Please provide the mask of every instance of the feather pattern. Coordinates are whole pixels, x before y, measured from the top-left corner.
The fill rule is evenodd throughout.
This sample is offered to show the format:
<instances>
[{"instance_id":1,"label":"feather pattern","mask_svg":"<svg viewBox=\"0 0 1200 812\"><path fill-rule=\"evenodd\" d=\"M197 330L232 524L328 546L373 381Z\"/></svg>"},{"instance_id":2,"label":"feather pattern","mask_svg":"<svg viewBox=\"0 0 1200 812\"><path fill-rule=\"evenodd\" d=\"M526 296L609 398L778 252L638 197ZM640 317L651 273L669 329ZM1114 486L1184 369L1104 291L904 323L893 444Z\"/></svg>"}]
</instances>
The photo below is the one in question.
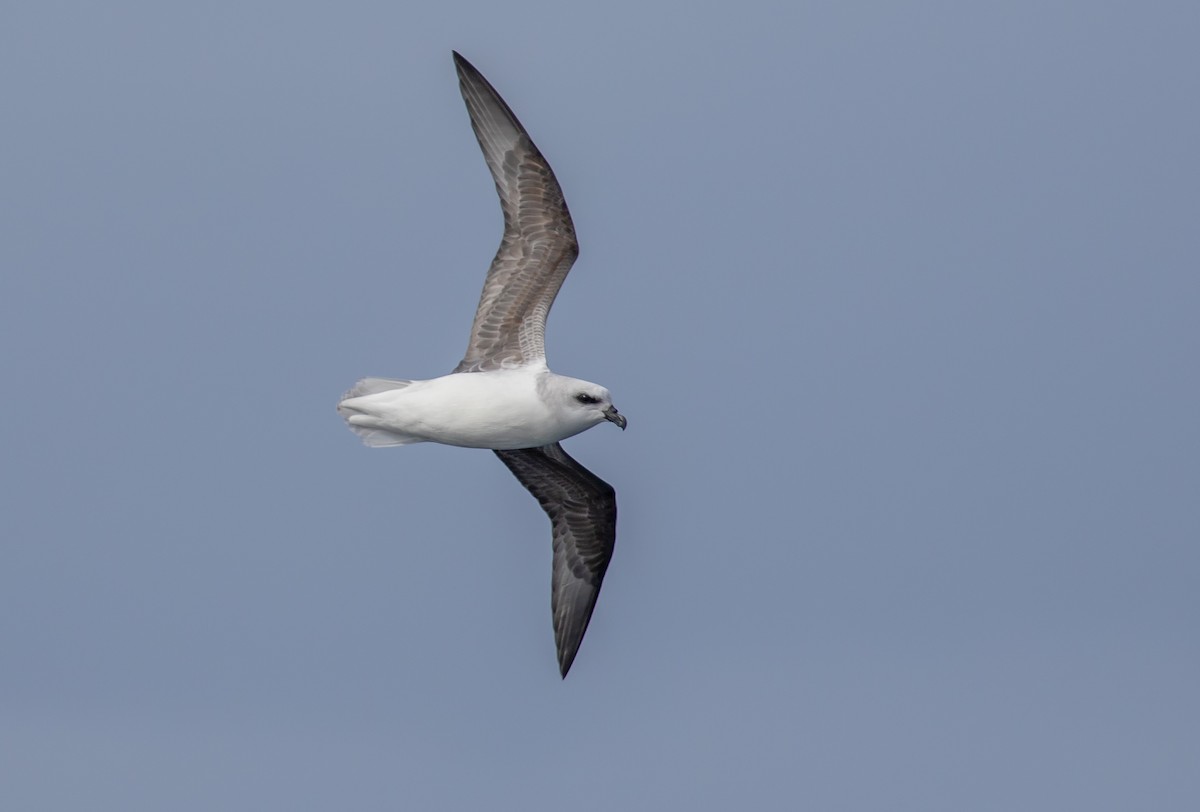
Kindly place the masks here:
<instances>
[{"instance_id":1,"label":"feather pattern","mask_svg":"<svg viewBox=\"0 0 1200 812\"><path fill-rule=\"evenodd\" d=\"M467 352L453 372L477 372L541 362L545 360L544 339L546 318L553 302L579 251L574 227L561 189L548 163L504 100L477 70L456 51L454 59L471 123L496 185L504 218L503 240L489 269L473 323Z\"/></svg>"},{"instance_id":2,"label":"feather pattern","mask_svg":"<svg viewBox=\"0 0 1200 812\"><path fill-rule=\"evenodd\" d=\"M615 544L617 509L614 489L567 454L557 442L543 447L494 451L517 478L535 497L551 520L553 553L551 603L560 674L565 677L573 662L593 612L604 575L613 554Z\"/></svg>"}]
</instances>

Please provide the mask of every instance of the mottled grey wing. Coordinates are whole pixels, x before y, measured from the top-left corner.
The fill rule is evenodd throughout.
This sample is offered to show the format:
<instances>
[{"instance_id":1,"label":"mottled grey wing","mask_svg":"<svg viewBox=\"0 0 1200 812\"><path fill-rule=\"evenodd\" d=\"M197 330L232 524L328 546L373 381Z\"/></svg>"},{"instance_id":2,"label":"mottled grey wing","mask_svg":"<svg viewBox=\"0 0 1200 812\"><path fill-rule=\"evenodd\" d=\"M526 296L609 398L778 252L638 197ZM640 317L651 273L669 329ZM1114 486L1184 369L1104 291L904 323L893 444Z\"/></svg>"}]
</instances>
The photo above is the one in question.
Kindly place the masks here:
<instances>
[{"instance_id":1,"label":"mottled grey wing","mask_svg":"<svg viewBox=\"0 0 1200 812\"><path fill-rule=\"evenodd\" d=\"M552 170L506 103L488 82L468 61L455 51L454 59L471 122L496 186L504 218L504 231L500 247L490 267L473 323L467 353L453 372L484 371L544 359L544 336L546 316L579 251L574 228L563 194Z\"/></svg>"},{"instance_id":2,"label":"mottled grey wing","mask_svg":"<svg viewBox=\"0 0 1200 812\"><path fill-rule=\"evenodd\" d=\"M565 677L577 653L592 614L605 572L613 554L615 542L617 509L614 489L577 462L556 443L536 448L494 451L521 483L533 494L550 518L552 526L552 613L560 672Z\"/></svg>"}]
</instances>

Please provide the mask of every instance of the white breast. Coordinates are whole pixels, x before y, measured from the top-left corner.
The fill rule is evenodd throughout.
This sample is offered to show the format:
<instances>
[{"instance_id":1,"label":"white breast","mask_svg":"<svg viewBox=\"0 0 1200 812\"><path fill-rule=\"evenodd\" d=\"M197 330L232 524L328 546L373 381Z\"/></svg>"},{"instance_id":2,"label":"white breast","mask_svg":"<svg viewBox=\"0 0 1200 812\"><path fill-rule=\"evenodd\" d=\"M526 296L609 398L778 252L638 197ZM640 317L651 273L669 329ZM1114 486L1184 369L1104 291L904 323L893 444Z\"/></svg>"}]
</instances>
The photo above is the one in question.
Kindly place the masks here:
<instances>
[{"instance_id":1,"label":"white breast","mask_svg":"<svg viewBox=\"0 0 1200 812\"><path fill-rule=\"evenodd\" d=\"M505 449L525 448L553 443L582 431L591 425L581 425L544 402L539 394L538 377L546 371L527 368L455 374L413 383L403 388L345 399L340 405L349 425L360 434L368 445L394 445L425 441L476 448Z\"/></svg>"}]
</instances>

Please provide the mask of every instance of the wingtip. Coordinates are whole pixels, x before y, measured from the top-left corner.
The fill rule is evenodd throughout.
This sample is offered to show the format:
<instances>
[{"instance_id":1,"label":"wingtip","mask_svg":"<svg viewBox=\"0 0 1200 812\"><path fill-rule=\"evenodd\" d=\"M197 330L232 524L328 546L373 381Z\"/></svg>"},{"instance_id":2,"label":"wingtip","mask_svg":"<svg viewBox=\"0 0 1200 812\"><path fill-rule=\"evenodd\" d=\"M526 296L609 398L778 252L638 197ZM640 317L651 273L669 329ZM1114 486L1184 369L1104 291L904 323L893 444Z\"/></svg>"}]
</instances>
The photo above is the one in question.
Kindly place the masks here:
<instances>
[{"instance_id":1,"label":"wingtip","mask_svg":"<svg viewBox=\"0 0 1200 812\"><path fill-rule=\"evenodd\" d=\"M564 649L558 651L558 662L562 679L566 678L578 653L579 646L577 644L573 650L568 648Z\"/></svg>"},{"instance_id":2,"label":"wingtip","mask_svg":"<svg viewBox=\"0 0 1200 812\"><path fill-rule=\"evenodd\" d=\"M470 62L462 54L455 50L452 50L452 57L457 70L460 74L464 72L478 72Z\"/></svg>"}]
</instances>

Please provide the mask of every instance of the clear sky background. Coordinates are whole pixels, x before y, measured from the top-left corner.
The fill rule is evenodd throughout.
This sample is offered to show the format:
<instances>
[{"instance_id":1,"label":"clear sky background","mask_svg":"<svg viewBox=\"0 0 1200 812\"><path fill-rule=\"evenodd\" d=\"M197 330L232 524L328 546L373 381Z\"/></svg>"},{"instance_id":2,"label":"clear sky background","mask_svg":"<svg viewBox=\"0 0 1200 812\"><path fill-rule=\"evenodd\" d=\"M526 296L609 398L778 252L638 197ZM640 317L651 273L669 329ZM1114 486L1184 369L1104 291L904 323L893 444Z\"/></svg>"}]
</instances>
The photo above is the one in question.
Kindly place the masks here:
<instances>
[{"instance_id":1,"label":"clear sky background","mask_svg":"<svg viewBox=\"0 0 1200 812\"><path fill-rule=\"evenodd\" d=\"M0 14L0 500L0 808L7 810L888 810L1187 810L1200 809L1200 6L1186 2L516 3L8 3ZM608 386L631 423L625 433L603 424L565 446L619 491L618 545L591 628L568 680L557 676L549 614L549 522L492 453L433 446L368 450L342 425L333 404L359 376L436 377L458 362L502 220L457 88L450 50L459 49L501 90L556 169L575 218L583 252L549 320L550 365Z\"/></svg>"}]
</instances>

